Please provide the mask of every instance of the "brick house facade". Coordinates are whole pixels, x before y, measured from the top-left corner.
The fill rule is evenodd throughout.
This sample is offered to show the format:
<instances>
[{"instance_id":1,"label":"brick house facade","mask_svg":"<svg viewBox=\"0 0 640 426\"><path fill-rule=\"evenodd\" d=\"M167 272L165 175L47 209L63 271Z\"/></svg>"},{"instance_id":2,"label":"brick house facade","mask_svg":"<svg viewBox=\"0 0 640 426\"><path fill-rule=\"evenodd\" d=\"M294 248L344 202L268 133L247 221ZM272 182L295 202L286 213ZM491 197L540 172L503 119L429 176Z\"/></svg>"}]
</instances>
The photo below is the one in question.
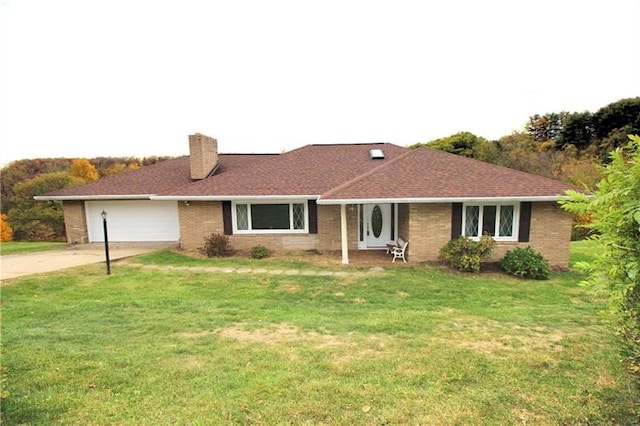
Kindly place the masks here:
<instances>
[{"instance_id":1,"label":"brick house facade","mask_svg":"<svg viewBox=\"0 0 640 426\"><path fill-rule=\"evenodd\" d=\"M452 203L440 203L436 204L398 204L398 234L412 243L408 248L408 258L413 262L436 261L439 257L440 249L450 240L452 207ZM517 247L530 246L541 253L554 267L567 268L569 260L569 248L572 225L572 216L560 209L557 203L551 202L532 203L530 238L529 242L505 241L498 242L492 258L493 262L501 259L507 251ZM318 206L318 234L303 234L229 235L230 243L235 250L247 251L257 245L263 245L277 251L307 250L334 251L341 249L340 218L340 206ZM224 233L222 202L195 201L179 203L180 235L179 246L186 250L196 250L201 247L206 237L213 233ZM84 243L88 242L85 212L82 201L64 201L65 223L69 243ZM355 209L347 212L347 225L349 232L349 250L358 250L358 215Z\"/></svg>"},{"instance_id":2,"label":"brick house facade","mask_svg":"<svg viewBox=\"0 0 640 426\"><path fill-rule=\"evenodd\" d=\"M112 226L125 228L118 235L131 241L168 238L189 251L202 247L205 237L215 232L228 234L233 249L246 251L260 244L277 251L308 250L342 250L344 263L348 263L348 251L367 249L382 249L400 236L409 241L408 257L412 262L437 261L441 248L457 235L477 236L488 231L498 241L493 260L499 260L509 248L530 246L541 253L555 267L568 267L572 216L559 208L557 201L567 189L578 189L565 183L426 148L413 150L389 144L310 145L282 154L217 154L217 140L199 134L189 136L190 155L48 194L38 199L63 201L68 243L82 243L100 240L100 209L108 211ZM168 227L170 232L155 232Z\"/></svg>"}]
</instances>

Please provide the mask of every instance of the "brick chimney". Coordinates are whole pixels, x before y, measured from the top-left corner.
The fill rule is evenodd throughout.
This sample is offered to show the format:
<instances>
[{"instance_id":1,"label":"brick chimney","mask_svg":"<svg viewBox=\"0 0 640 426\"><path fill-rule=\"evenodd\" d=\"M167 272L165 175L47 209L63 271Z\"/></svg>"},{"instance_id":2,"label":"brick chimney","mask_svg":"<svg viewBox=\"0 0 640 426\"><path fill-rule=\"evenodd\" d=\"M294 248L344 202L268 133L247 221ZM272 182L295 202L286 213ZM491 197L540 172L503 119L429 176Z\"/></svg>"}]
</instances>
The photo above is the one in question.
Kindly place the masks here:
<instances>
[{"instance_id":1,"label":"brick chimney","mask_svg":"<svg viewBox=\"0 0 640 426\"><path fill-rule=\"evenodd\" d=\"M190 162L190 169L191 179L196 180L200 180L206 178L214 169L218 162L217 140L202 134L197 133L189 136Z\"/></svg>"}]
</instances>

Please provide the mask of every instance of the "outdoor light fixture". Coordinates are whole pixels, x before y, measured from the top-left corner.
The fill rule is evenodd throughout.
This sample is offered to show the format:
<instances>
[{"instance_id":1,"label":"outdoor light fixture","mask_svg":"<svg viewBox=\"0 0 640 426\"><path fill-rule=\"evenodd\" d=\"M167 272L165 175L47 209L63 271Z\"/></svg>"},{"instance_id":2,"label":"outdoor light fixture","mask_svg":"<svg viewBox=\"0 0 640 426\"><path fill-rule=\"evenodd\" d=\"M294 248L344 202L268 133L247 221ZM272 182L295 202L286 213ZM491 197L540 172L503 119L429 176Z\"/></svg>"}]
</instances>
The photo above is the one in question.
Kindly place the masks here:
<instances>
[{"instance_id":1,"label":"outdoor light fixture","mask_svg":"<svg viewBox=\"0 0 640 426\"><path fill-rule=\"evenodd\" d=\"M108 237L107 224L107 212L103 210L101 213L101 216L103 220L104 243L105 249L106 266L107 270L107 275L111 274L110 262L109 253Z\"/></svg>"}]
</instances>

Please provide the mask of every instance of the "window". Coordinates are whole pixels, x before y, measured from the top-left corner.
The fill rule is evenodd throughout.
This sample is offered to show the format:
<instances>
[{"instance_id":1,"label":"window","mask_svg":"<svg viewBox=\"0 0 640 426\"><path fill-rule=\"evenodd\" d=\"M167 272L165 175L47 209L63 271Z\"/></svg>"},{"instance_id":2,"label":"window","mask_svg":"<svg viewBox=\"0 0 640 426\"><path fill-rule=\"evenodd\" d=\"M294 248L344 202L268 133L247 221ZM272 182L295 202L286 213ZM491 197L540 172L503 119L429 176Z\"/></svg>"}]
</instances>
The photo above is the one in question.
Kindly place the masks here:
<instances>
[{"instance_id":1,"label":"window","mask_svg":"<svg viewBox=\"0 0 640 426\"><path fill-rule=\"evenodd\" d=\"M499 205L474 205L468 204L464 206L463 223L463 229L464 235L470 238L479 238L482 234L487 233L497 240L514 240L517 238L516 227L516 218L517 212L516 205L511 204Z\"/></svg>"},{"instance_id":2,"label":"window","mask_svg":"<svg viewBox=\"0 0 640 426\"><path fill-rule=\"evenodd\" d=\"M256 203L234 203L233 214L234 231L240 233L259 233L308 232L308 221L307 206L306 202Z\"/></svg>"}]
</instances>

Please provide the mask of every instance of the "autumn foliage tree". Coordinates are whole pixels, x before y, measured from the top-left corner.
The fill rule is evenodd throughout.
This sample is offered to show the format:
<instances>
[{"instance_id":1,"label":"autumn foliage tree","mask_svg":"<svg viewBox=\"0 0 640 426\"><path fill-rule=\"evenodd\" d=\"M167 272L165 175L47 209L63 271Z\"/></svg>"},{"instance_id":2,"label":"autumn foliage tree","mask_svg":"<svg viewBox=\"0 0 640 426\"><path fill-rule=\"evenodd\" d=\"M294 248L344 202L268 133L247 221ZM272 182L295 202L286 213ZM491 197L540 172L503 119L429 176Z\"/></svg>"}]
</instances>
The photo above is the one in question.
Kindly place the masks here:
<instances>
[{"instance_id":1,"label":"autumn foliage tree","mask_svg":"<svg viewBox=\"0 0 640 426\"><path fill-rule=\"evenodd\" d=\"M74 160L66 158L39 158L37 159L27 159L14 161L3 167L0 171L0 204L1 212L6 214L12 206L11 201L13 194L13 188L20 182L28 180L43 174L61 171L71 172ZM171 157L149 157L141 159L133 157L97 157L86 161L94 167L100 177L119 173L124 171L137 169L142 165L150 165ZM92 181L93 175L89 166L80 164L75 166L73 174L85 181Z\"/></svg>"},{"instance_id":2,"label":"autumn foliage tree","mask_svg":"<svg viewBox=\"0 0 640 426\"><path fill-rule=\"evenodd\" d=\"M109 176L121 173L126 171L135 170L141 166L137 163L133 163L127 164L122 162L118 162L113 164L104 170L101 175L103 177Z\"/></svg>"},{"instance_id":3,"label":"autumn foliage tree","mask_svg":"<svg viewBox=\"0 0 640 426\"><path fill-rule=\"evenodd\" d=\"M0 240L1 242L5 242L12 241L13 239L13 231L12 229L7 222L7 215L5 214L0 214Z\"/></svg>"},{"instance_id":4,"label":"autumn foliage tree","mask_svg":"<svg viewBox=\"0 0 640 426\"><path fill-rule=\"evenodd\" d=\"M73 160L69 168L69 175L83 180L85 182L89 182L97 180L99 178L97 168L86 159L81 158Z\"/></svg>"}]
</instances>

